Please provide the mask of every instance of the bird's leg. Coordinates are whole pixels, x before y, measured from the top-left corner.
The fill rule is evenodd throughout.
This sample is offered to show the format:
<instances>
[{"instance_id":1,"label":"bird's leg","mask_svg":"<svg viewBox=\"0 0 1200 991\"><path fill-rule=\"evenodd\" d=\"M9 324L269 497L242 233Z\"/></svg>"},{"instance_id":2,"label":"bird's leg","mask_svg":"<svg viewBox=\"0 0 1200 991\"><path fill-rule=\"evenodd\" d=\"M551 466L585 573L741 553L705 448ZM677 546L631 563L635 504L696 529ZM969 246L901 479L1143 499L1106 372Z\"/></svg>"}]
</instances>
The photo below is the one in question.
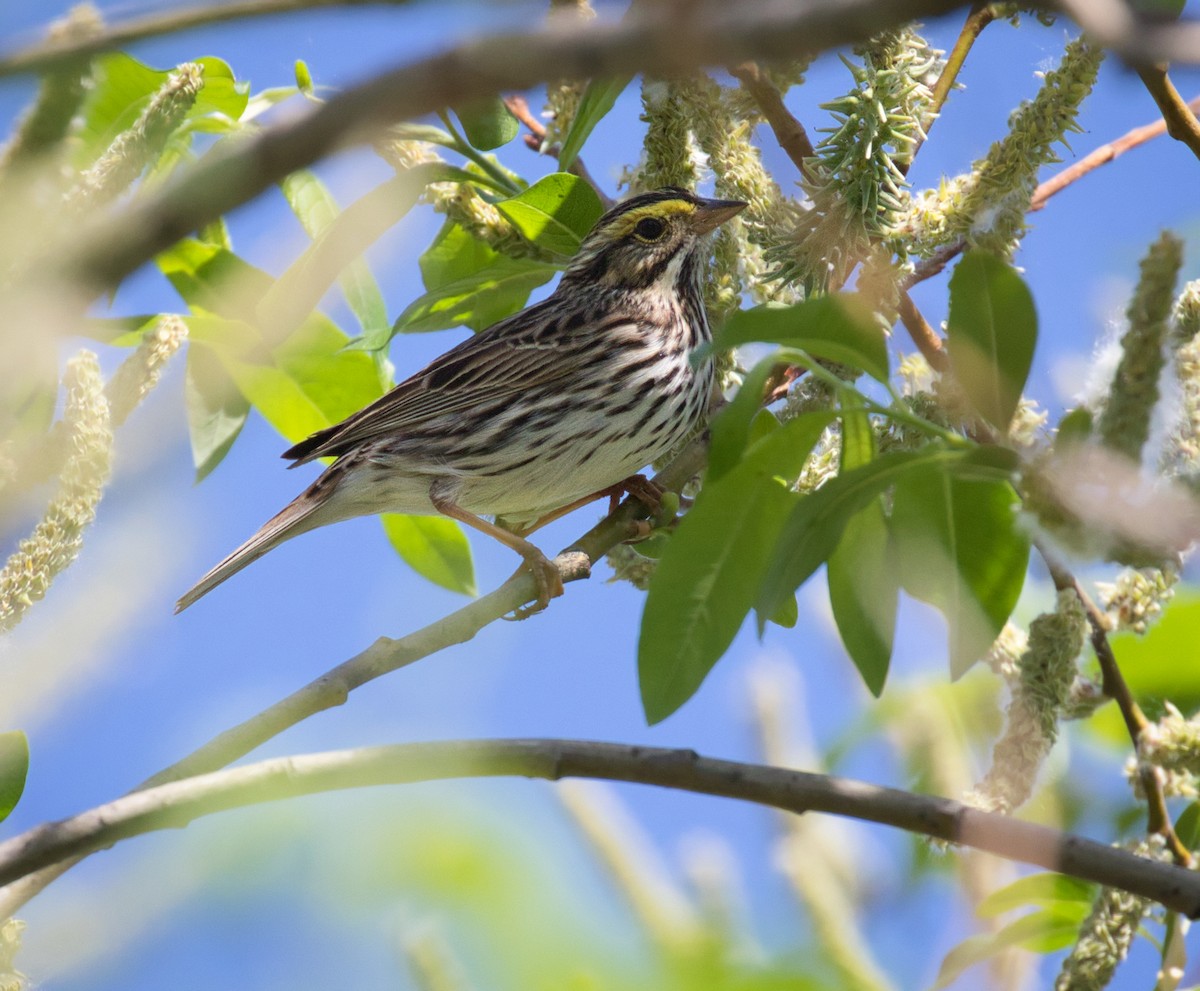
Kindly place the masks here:
<instances>
[{"instance_id":1,"label":"bird's leg","mask_svg":"<svg viewBox=\"0 0 1200 991\"><path fill-rule=\"evenodd\" d=\"M485 520L463 509L450 500L431 492L430 498L435 508L442 514L490 536L508 546L523 558L535 581L538 591L536 606L519 608L514 613L515 618L522 619L546 608L550 599L562 595L565 589L559 571L540 549L522 537Z\"/></svg>"},{"instance_id":2,"label":"bird's leg","mask_svg":"<svg viewBox=\"0 0 1200 991\"><path fill-rule=\"evenodd\" d=\"M520 536L525 536L589 503L601 498L608 497L610 501L608 511L609 516L616 509L622 497L627 494L634 496L644 503L653 511L658 511L664 491L660 486L641 475L633 475L613 485L576 500L537 519L527 526L513 528L512 532Z\"/></svg>"}]
</instances>

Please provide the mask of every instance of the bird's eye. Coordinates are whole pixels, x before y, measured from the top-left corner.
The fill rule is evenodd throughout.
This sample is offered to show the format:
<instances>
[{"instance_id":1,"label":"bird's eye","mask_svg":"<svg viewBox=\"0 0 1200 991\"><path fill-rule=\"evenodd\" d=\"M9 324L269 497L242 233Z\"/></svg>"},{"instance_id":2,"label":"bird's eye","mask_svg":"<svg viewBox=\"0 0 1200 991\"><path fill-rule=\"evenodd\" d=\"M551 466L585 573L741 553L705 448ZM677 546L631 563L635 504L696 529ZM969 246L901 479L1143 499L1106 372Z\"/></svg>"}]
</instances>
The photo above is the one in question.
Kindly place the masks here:
<instances>
[{"instance_id":1,"label":"bird's eye","mask_svg":"<svg viewBox=\"0 0 1200 991\"><path fill-rule=\"evenodd\" d=\"M659 240L664 234L666 230L666 225L664 221L656 217L645 217L636 224L634 230L635 235L641 240L651 242Z\"/></svg>"}]
</instances>

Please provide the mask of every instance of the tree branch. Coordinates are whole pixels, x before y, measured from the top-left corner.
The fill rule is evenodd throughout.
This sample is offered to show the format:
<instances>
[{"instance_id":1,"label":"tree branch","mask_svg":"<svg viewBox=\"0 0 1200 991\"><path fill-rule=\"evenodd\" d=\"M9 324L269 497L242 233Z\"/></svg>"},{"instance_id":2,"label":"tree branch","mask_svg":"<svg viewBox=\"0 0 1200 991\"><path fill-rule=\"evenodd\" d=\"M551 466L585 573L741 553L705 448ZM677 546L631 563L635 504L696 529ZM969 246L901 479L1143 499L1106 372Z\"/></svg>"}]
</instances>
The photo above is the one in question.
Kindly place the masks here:
<instances>
[{"instance_id":1,"label":"tree branch","mask_svg":"<svg viewBox=\"0 0 1200 991\"><path fill-rule=\"evenodd\" d=\"M264 710L213 738L195 751L141 783L131 794L220 769L310 716L346 702L352 690L443 649L472 639L479 631L537 596L533 577L524 568L498 588L441 619L399 639L381 637L368 648ZM630 535L633 523L650 515L650 508L630 497L613 512L554 558L564 584L589 577L592 564ZM0 920L7 918L77 861L68 860L0 888ZM707 456L707 436L695 439L674 461L655 476L654 481L663 490L677 491L704 467Z\"/></svg>"},{"instance_id":2,"label":"tree branch","mask_svg":"<svg viewBox=\"0 0 1200 991\"><path fill-rule=\"evenodd\" d=\"M554 780L577 777L640 783L752 802L793 813L822 812L873 822L985 851L1147 897L1191 918L1200 917L1200 875L1169 864L1137 857L1121 849L1007 816L984 812L947 799L925 796L852 780L768 766L702 757L693 751L583 741L530 739L417 743L285 757L169 783L119 799L66 820L42 825L0 844L0 882L10 882L29 873L106 848L123 839L153 830L182 827L198 817L232 808L315 793L361 787L471 777L516 776Z\"/></svg>"},{"instance_id":3,"label":"tree branch","mask_svg":"<svg viewBox=\"0 0 1200 991\"><path fill-rule=\"evenodd\" d=\"M1200 159L1200 123L1190 105L1185 103L1168 76L1166 64L1157 65L1139 68L1138 74L1160 109L1168 134L1188 147L1196 157Z\"/></svg>"},{"instance_id":4,"label":"tree branch","mask_svg":"<svg viewBox=\"0 0 1200 991\"><path fill-rule=\"evenodd\" d=\"M961 5L961 0L811 0L807 4L714 5L703 8L704 16L676 17L672 6L648 5L645 14L612 22L552 22L534 30L466 42L441 54L396 67L341 92L297 118L282 121L240 141L222 143L200 161L176 176L160 191L140 197L82 231L75 231L57 272L90 294L102 294L167 246L265 191L280 178L345 147L369 140L382 126L490 94L527 88L548 79L612 75L649 69L662 76L686 73L702 66L734 64L753 58L792 58L865 38L896 24L941 15Z\"/></svg>"},{"instance_id":5,"label":"tree branch","mask_svg":"<svg viewBox=\"0 0 1200 991\"><path fill-rule=\"evenodd\" d=\"M1127 151L1146 143L1168 131L1166 121L1161 118L1150 123L1130 130L1120 137L1097 148L1079 160L1038 185L1031 200L1030 213L1043 209L1050 198L1096 169L1113 161ZM914 272L902 281L902 288L906 290L919 283L940 274L951 261L965 250L966 242L961 240L940 249L916 266ZM1188 103L1189 112L1200 111L1200 95Z\"/></svg>"},{"instance_id":6,"label":"tree branch","mask_svg":"<svg viewBox=\"0 0 1200 991\"><path fill-rule=\"evenodd\" d=\"M786 107L779 89L765 77L757 63L747 62L728 69L730 74L735 77L754 100L772 130L779 145L795 165L806 182L813 180L808 161L815 156L815 150L802 124Z\"/></svg>"},{"instance_id":7,"label":"tree branch","mask_svg":"<svg viewBox=\"0 0 1200 991\"><path fill-rule=\"evenodd\" d=\"M96 54L121 48L137 41L218 23L328 7L379 6L399 6L409 0L231 0L212 6L193 7L155 13L116 24L93 37L46 40L0 57L0 78L22 73L43 72Z\"/></svg>"},{"instance_id":8,"label":"tree branch","mask_svg":"<svg viewBox=\"0 0 1200 991\"><path fill-rule=\"evenodd\" d=\"M1038 549L1047 565L1056 589L1072 591L1078 598L1088 618L1093 649L1101 670L1103 694L1115 701L1124 721L1136 754L1140 752L1141 735L1149 723L1125 681L1108 638L1108 624L1106 618L1076 578L1040 545ZM1148 806L1147 832L1164 837L1176 863L1189 868L1193 862L1191 854L1174 831L1161 782L1155 769L1139 762L1139 775Z\"/></svg>"}]
</instances>

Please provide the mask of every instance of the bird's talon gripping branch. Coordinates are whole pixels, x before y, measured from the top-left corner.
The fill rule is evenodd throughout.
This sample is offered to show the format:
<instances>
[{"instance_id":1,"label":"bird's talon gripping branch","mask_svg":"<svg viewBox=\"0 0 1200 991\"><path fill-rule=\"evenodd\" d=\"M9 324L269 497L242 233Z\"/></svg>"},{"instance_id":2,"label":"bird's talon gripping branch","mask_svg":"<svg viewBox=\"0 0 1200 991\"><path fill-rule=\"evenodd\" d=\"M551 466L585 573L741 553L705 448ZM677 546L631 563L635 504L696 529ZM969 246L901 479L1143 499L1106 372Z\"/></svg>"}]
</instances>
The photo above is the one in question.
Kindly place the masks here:
<instances>
[{"instance_id":1,"label":"bird's talon gripping branch","mask_svg":"<svg viewBox=\"0 0 1200 991\"><path fill-rule=\"evenodd\" d=\"M552 599L564 594L564 586L561 575L555 564L533 545L528 545L530 553L521 552L526 562L512 577L518 577L527 566L537 586L537 599L532 603L515 608L511 614L502 618L511 621L521 621L544 610Z\"/></svg>"}]
</instances>

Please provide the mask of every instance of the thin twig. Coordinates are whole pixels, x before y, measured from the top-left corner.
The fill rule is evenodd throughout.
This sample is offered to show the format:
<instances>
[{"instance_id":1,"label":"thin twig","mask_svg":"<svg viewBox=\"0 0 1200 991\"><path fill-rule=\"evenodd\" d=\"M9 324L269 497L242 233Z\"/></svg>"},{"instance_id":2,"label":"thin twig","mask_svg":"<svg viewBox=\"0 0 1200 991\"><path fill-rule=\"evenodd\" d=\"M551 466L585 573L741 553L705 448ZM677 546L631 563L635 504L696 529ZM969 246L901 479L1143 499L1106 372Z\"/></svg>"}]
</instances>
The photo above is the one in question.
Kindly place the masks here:
<instances>
[{"instance_id":1,"label":"thin twig","mask_svg":"<svg viewBox=\"0 0 1200 991\"><path fill-rule=\"evenodd\" d=\"M938 372L948 371L949 363L941 338L920 312L907 291L901 291L897 309L901 321L916 346L931 368Z\"/></svg>"},{"instance_id":2,"label":"thin twig","mask_svg":"<svg viewBox=\"0 0 1200 991\"><path fill-rule=\"evenodd\" d=\"M737 79L754 100L773 132L780 146L796 166L806 181L813 180L808 161L815 156L815 150L803 126L784 104L782 93L763 73L756 62L747 62L728 69L730 74Z\"/></svg>"},{"instance_id":3,"label":"thin twig","mask_svg":"<svg viewBox=\"0 0 1200 991\"><path fill-rule=\"evenodd\" d=\"M312 715L344 703L354 689L452 645L469 641L482 629L537 596L535 581L524 568L495 590L443 618L399 639L381 637L371 646L261 712L217 736L187 756L144 781L133 793L221 768ZM631 497L554 559L564 584L589 577L591 566L614 546L631 535L631 524L650 515L650 508ZM76 862L71 859L0 889L0 920L8 917ZM702 469L707 457L707 438L701 437L688 446L674 461L655 476L654 481L663 490L677 491Z\"/></svg>"},{"instance_id":4,"label":"thin twig","mask_svg":"<svg viewBox=\"0 0 1200 991\"><path fill-rule=\"evenodd\" d=\"M1165 119L1160 119L1130 130L1120 137L1097 148L1079 160L1038 185L1031 200L1030 213L1043 209L1050 198L1096 169L1113 161L1127 151L1144 144L1168 131ZM902 288L906 290L941 273L949 263L966 249L966 241L960 240L942 248L915 266L914 272L901 282ZM1200 95L1186 105L1192 111L1200 110Z\"/></svg>"},{"instance_id":5,"label":"thin twig","mask_svg":"<svg viewBox=\"0 0 1200 991\"><path fill-rule=\"evenodd\" d=\"M585 741L531 739L462 741L393 745L279 758L178 781L127 796L60 822L45 824L0 844L0 881L10 881L62 861L76 859L134 835L159 829L182 827L197 817L232 808L321 792L380 785L484 776L518 776L555 780L578 777L638 783L743 800L794 813L822 812L878 823L981 850L1150 898L1193 919L1200 915L1200 875L1169 864L1138 857L1122 849L948 800L815 773L704 757L693 751Z\"/></svg>"},{"instance_id":6,"label":"thin twig","mask_svg":"<svg viewBox=\"0 0 1200 991\"><path fill-rule=\"evenodd\" d=\"M503 100L506 106L516 119L526 127L530 132L525 139L526 146L536 152L558 159L562 148L558 144L543 149L546 132L545 126L533 115L525 98L520 95L512 95ZM606 211L616 202L604 192L587 168L581 157L577 155L567 171L579 177L589 184L596 193Z\"/></svg>"},{"instance_id":7,"label":"thin twig","mask_svg":"<svg viewBox=\"0 0 1200 991\"><path fill-rule=\"evenodd\" d=\"M996 17L996 11L992 3L983 0L974 5L967 17L934 87L928 111L929 121L925 129L926 135L914 148L908 161L900 165L901 171L906 174L914 157L928 135L955 84L971 48L981 33Z\"/></svg>"},{"instance_id":8,"label":"thin twig","mask_svg":"<svg viewBox=\"0 0 1200 991\"><path fill-rule=\"evenodd\" d=\"M22 73L41 72L102 52L119 49L137 41L218 23L328 7L379 6L396 6L404 4L409 0L232 0L215 5L185 8L150 14L119 23L92 37L49 40L37 43L0 57L0 78Z\"/></svg>"},{"instance_id":9,"label":"thin twig","mask_svg":"<svg viewBox=\"0 0 1200 991\"><path fill-rule=\"evenodd\" d=\"M1117 704L1134 747L1135 755L1139 752L1142 733L1151 725L1138 705L1123 676L1108 638L1108 623L1106 617L1072 574L1052 556L1039 546L1039 551L1046 562L1056 589L1072 591L1078 598L1086 613L1091 631L1091 642L1102 674L1102 691ZM1139 775L1148 806L1147 831L1164 837L1176 863L1189 868L1194 859L1174 831L1161 782L1154 768L1139 762Z\"/></svg>"},{"instance_id":10,"label":"thin twig","mask_svg":"<svg viewBox=\"0 0 1200 991\"><path fill-rule=\"evenodd\" d=\"M1167 74L1166 64L1138 68L1138 74L1160 109L1168 134L1188 147L1196 157L1200 159L1200 124L1191 105L1185 103Z\"/></svg>"}]
</instances>

